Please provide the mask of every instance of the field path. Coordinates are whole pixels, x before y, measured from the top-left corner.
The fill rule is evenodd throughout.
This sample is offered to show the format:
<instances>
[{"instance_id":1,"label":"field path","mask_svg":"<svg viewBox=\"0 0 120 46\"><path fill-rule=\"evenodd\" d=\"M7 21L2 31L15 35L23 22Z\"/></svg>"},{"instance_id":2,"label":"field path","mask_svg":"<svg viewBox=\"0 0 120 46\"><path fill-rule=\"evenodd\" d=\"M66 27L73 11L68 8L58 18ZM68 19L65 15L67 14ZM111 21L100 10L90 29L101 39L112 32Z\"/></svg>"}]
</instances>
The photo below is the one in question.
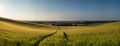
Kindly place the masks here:
<instances>
[{"instance_id":1,"label":"field path","mask_svg":"<svg viewBox=\"0 0 120 46\"><path fill-rule=\"evenodd\" d=\"M68 40L68 35L65 31L64 33L59 25L57 28L57 31L59 31L63 33L63 38L67 40Z\"/></svg>"},{"instance_id":2,"label":"field path","mask_svg":"<svg viewBox=\"0 0 120 46\"><path fill-rule=\"evenodd\" d=\"M47 38L54 35L55 34L60 32L58 31L63 32L63 38L67 40L68 40L68 36L66 32L61 31L61 30L60 26L57 26L57 28L56 32L54 32L45 36L41 38L40 36L39 39L33 46L39 46L40 43Z\"/></svg>"},{"instance_id":3,"label":"field path","mask_svg":"<svg viewBox=\"0 0 120 46\"><path fill-rule=\"evenodd\" d=\"M33 46L39 46L40 43L45 39L57 33L58 31L55 32L50 34L49 34L41 38L40 36L39 39Z\"/></svg>"},{"instance_id":4,"label":"field path","mask_svg":"<svg viewBox=\"0 0 120 46\"><path fill-rule=\"evenodd\" d=\"M67 41L68 40L68 36L67 33L63 32L63 39L64 37Z\"/></svg>"}]
</instances>

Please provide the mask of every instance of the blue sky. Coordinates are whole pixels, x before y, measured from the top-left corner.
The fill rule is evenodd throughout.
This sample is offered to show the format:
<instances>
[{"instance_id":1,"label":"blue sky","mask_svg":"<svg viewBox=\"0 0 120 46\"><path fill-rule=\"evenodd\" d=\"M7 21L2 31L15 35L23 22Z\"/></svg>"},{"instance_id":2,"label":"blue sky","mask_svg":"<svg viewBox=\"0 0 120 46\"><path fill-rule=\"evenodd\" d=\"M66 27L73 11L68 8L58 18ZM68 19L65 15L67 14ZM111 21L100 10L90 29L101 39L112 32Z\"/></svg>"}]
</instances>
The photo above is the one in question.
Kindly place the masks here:
<instances>
[{"instance_id":1,"label":"blue sky","mask_svg":"<svg viewBox=\"0 0 120 46\"><path fill-rule=\"evenodd\" d=\"M118 0L0 0L0 16L3 17L14 19L21 20L45 20L49 21L47 20L54 21L61 20L63 21L70 20L74 21L72 20L76 21L83 20L120 20L120 1Z\"/></svg>"}]
</instances>

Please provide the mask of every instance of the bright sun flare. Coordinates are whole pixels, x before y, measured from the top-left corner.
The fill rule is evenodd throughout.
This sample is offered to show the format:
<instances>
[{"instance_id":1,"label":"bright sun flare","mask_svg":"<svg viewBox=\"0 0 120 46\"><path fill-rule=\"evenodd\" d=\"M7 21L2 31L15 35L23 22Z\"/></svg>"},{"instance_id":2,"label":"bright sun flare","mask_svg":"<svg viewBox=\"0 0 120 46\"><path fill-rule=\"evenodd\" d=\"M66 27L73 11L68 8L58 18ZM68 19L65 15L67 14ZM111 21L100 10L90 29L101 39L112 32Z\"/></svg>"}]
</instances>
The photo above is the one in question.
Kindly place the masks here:
<instances>
[{"instance_id":1,"label":"bright sun flare","mask_svg":"<svg viewBox=\"0 0 120 46\"><path fill-rule=\"evenodd\" d=\"M1 17L4 12L5 12L6 8L5 5L6 7L6 5L0 2L0 15Z\"/></svg>"},{"instance_id":2,"label":"bright sun flare","mask_svg":"<svg viewBox=\"0 0 120 46\"><path fill-rule=\"evenodd\" d=\"M0 12L3 12L4 8L5 10L5 5L4 5L0 3Z\"/></svg>"},{"instance_id":3,"label":"bright sun flare","mask_svg":"<svg viewBox=\"0 0 120 46\"><path fill-rule=\"evenodd\" d=\"M7 16L3 15L7 13L7 9L5 8L7 8L5 4L0 2L0 17L5 17Z\"/></svg>"}]
</instances>

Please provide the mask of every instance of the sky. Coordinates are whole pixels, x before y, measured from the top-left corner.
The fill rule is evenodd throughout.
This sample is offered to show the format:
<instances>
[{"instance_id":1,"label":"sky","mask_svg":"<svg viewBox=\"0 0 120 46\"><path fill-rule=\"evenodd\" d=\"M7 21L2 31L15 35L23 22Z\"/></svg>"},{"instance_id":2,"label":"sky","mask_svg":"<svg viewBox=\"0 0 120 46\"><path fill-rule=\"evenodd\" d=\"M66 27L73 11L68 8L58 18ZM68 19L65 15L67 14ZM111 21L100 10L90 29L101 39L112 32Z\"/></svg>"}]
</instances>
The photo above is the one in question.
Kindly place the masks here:
<instances>
[{"instance_id":1,"label":"sky","mask_svg":"<svg viewBox=\"0 0 120 46\"><path fill-rule=\"evenodd\" d=\"M88 20L120 20L120 1L118 0L0 0L0 17L2 17L18 20L35 20L39 21L37 20L44 21L79 21L83 20L81 21Z\"/></svg>"}]
</instances>

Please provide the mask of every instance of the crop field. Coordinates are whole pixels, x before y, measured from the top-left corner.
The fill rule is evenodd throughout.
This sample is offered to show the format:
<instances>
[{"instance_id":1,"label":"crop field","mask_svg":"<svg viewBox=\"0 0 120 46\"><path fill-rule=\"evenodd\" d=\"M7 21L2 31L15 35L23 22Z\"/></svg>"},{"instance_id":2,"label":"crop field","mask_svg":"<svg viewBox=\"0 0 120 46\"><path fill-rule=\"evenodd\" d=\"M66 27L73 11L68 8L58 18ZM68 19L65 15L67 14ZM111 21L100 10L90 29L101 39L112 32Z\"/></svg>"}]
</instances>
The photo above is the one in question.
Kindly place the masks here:
<instances>
[{"instance_id":1,"label":"crop field","mask_svg":"<svg viewBox=\"0 0 120 46\"><path fill-rule=\"evenodd\" d=\"M41 45L46 46L119 46L120 44L120 36L119 38L120 34L120 22L116 22L114 23L107 23L102 25L96 26L74 26L70 27L72 26L66 26L68 27L62 26L58 28L60 28L59 31L60 29L59 33L55 34L55 35L48 38L43 41L40 45L43 46Z\"/></svg>"},{"instance_id":2,"label":"crop field","mask_svg":"<svg viewBox=\"0 0 120 46\"><path fill-rule=\"evenodd\" d=\"M16 23L17 21L9 22L12 20L5 21L7 20L0 20L0 46L120 46L120 22L115 22L102 24L96 23L98 24L94 24L83 26L55 26L40 24L31 24L27 22L23 24L21 21L22 24L18 23Z\"/></svg>"},{"instance_id":3,"label":"crop field","mask_svg":"<svg viewBox=\"0 0 120 46\"><path fill-rule=\"evenodd\" d=\"M55 32L54 28L52 27L48 27L50 26L46 27L45 26L41 27L35 27L35 28L30 26L26 26L13 23L8 22L0 21L0 46L35 46L36 43L42 39L40 38L42 38L47 35Z\"/></svg>"}]
</instances>

